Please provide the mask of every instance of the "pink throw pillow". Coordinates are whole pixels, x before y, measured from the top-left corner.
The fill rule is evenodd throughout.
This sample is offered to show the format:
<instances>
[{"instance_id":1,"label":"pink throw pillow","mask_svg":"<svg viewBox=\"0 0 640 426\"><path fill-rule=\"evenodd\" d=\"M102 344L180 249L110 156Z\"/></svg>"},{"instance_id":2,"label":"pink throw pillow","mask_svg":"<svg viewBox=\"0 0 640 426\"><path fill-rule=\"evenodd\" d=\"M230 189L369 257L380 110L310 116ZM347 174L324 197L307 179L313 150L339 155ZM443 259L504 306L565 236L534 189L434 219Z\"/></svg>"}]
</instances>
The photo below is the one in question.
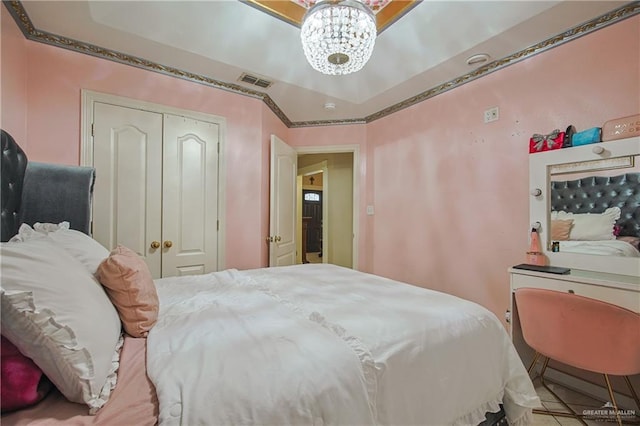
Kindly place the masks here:
<instances>
[{"instance_id":1,"label":"pink throw pillow","mask_svg":"<svg viewBox=\"0 0 640 426\"><path fill-rule=\"evenodd\" d=\"M574 221L570 219L565 220L551 220L551 239L554 241L565 241L570 239L570 232L573 225Z\"/></svg>"},{"instance_id":2,"label":"pink throw pillow","mask_svg":"<svg viewBox=\"0 0 640 426\"><path fill-rule=\"evenodd\" d=\"M617 239L618 241L622 241L626 242L630 244L635 248L639 250L640 250L640 237L626 236L618 236Z\"/></svg>"},{"instance_id":3,"label":"pink throw pillow","mask_svg":"<svg viewBox=\"0 0 640 426\"><path fill-rule=\"evenodd\" d=\"M5 412L17 410L31 406L43 399L52 388L51 384L46 377L33 361L21 353L16 346L3 336L1 338L1 362L0 371L1 375L0 396L1 412Z\"/></svg>"},{"instance_id":4,"label":"pink throw pillow","mask_svg":"<svg viewBox=\"0 0 640 426\"><path fill-rule=\"evenodd\" d=\"M146 337L149 331L157 321L159 302L155 285L150 272L144 260L129 248L118 245L105 260L100 263L96 274L118 312L126 332L133 337Z\"/></svg>"}]
</instances>

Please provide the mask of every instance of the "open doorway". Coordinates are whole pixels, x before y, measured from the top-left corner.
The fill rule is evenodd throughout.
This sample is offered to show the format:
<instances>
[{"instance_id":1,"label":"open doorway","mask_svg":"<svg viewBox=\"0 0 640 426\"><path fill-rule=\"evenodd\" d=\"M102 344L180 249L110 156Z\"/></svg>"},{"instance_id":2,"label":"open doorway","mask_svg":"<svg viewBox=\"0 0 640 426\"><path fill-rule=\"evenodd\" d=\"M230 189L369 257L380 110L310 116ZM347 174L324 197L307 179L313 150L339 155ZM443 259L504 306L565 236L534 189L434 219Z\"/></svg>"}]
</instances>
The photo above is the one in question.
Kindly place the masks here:
<instances>
[{"instance_id":1,"label":"open doorway","mask_svg":"<svg viewBox=\"0 0 640 426\"><path fill-rule=\"evenodd\" d=\"M355 195L354 152L323 152L302 154L298 148L297 228L299 237L297 243L298 263L329 263L352 268L356 268L355 222L356 224Z\"/></svg>"},{"instance_id":2,"label":"open doorway","mask_svg":"<svg viewBox=\"0 0 640 426\"><path fill-rule=\"evenodd\" d=\"M325 201L325 196L328 191L328 181L329 173L327 160L322 162L306 166L298 167L298 208L297 221L299 225L299 242L297 249L299 263L327 263L328 256L323 249L324 243L328 237L329 223L325 221L328 217L328 205Z\"/></svg>"},{"instance_id":3,"label":"open doorway","mask_svg":"<svg viewBox=\"0 0 640 426\"><path fill-rule=\"evenodd\" d=\"M303 176L302 207L302 211L303 227L305 230L303 242L303 250L306 251L307 257L302 261L305 263L322 263L323 221L323 193L322 189L310 189L304 183L304 178ZM312 185L315 180L322 178L322 172L308 177Z\"/></svg>"}]
</instances>

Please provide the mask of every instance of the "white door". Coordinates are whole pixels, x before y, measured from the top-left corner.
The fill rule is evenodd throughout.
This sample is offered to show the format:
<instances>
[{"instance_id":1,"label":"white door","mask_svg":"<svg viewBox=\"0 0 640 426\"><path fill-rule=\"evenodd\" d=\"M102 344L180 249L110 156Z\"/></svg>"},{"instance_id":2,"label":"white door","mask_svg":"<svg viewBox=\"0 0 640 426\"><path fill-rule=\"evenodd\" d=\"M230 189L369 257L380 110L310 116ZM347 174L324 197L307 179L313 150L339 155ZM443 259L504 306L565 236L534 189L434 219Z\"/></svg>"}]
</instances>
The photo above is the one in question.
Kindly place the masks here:
<instances>
[{"instance_id":1,"label":"white door","mask_svg":"<svg viewBox=\"0 0 640 426\"><path fill-rule=\"evenodd\" d=\"M269 266L281 266L292 265L296 263L296 222L295 218L296 206L297 152L292 148L274 135L271 135L270 175L270 223L269 248Z\"/></svg>"},{"instance_id":2,"label":"white door","mask_svg":"<svg viewBox=\"0 0 640 426\"><path fill-rule=\"evenodd\" d=\"M217 271L218 181L218 149L219 125L174 115L164 114L163 191L162 276L191 275Z\"/></svg>"},{"instance_id":3,"label":"white door","mask_svg":"<svg viewBox=\"0 0 640 426\"><path fill-rule=\"evenodd\" d=\"M218 147L220 130L217 124L166 114L96 102L94 108L93 165L96 169L96 182L94 190L93 236L109 250L120 244L130 248L144 258L154 278L212 272L218 269Z\"/></svg>"},{"instance_id":4,"label":"white door","mask_svg":"<svg viewBox=\"0 0 640 426\"><path fill-rule=\"evenodd\" d=\"M152 242L161 242L162 174L162 114L145 111L102 103L94 103L93 142L93 164L96 170L93 206L93 237L110 250L119 243L133 250L145 260L154 278L161 276L161 250L152 248Z\"/></svg>"}]
</instances>

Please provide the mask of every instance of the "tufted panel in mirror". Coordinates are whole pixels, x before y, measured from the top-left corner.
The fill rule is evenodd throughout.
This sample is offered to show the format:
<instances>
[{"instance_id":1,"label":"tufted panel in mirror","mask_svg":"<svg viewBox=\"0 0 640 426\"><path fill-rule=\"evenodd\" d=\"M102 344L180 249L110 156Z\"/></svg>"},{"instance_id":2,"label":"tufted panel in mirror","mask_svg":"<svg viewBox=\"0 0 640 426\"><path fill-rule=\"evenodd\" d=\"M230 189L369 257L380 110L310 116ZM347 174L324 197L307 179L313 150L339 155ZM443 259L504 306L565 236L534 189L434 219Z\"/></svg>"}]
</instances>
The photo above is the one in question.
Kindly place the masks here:
<instances>
[{"instance_id":1,"label":"tufted panel in mirror","mask_svg":"<svg viewBox=\"0 0 640 426\"><path fill-rule=\"evenodd\" d=\"M27 162L27 158L24 152L15 141L12 136L3 130L0 130L1 134L2 157L1 184L1 242L8 241L11 237L17 233L19 225L19 212L22 198L23 184Z\"/></svg>"},{"instance_id":2,"label":"tufted panel in mirror","mask_svg":"<svg viewBox=\"0 0 640 426\"><path fill-rule=\"evenodd\" d=\"M615 176L591 176L575 180L561 181L550 181L551 194L550 199L552 211L563 211L575 213L601 213L611 207L619 207L621 211L620 219L615 223L620 226L620 236L640 236L640 173L628 173Z\"/></svg>"}]
</instances>

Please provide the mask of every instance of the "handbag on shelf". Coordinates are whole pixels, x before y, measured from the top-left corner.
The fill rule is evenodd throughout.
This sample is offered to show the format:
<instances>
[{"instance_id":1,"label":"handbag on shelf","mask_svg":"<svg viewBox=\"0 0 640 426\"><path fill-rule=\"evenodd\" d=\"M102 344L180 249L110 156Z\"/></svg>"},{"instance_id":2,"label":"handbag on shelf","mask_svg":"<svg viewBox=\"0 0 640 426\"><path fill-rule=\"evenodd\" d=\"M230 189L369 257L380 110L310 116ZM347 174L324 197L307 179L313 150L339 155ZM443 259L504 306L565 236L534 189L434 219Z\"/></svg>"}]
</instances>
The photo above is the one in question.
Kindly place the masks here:
<instances>
[{"instance_id":1,"label":"handbag on shelf","mask_svg":"<svg viewBox=\"0 0 640 426\"><path fill-rule=\"evenodd\" d=\"M562 148L564 143L565 137L565 132L560 131L559 129L556 129L550 133L546 135L539 134L535 134L530 138L529 149L529 153L534 153L547 151Z\"/></svg>"},{"instance_id":2,"label":"handbag on shelf","mask_svg":"<svg viewBox=\"0 0 640 426\"><path fill-rule=\"evenodd\" d=\"M574 125L569 125L565 131L565 134L562 148L565 148L573 146L573 137L576 133L576 129Z\"/></svg>"},{"instance_id":3,"label":"handbag on shelf","mask_svg":"<svg viewBox=\"0 0 640 426\"><path fill-rule=\"evenodd\" d=\"M573 146L577 146L601 142L601 131L602 129L598 127L593 127L595 128L588 129L577 133L573 135L573 139L572 144Z\"/></svg>"}]
</instances>

